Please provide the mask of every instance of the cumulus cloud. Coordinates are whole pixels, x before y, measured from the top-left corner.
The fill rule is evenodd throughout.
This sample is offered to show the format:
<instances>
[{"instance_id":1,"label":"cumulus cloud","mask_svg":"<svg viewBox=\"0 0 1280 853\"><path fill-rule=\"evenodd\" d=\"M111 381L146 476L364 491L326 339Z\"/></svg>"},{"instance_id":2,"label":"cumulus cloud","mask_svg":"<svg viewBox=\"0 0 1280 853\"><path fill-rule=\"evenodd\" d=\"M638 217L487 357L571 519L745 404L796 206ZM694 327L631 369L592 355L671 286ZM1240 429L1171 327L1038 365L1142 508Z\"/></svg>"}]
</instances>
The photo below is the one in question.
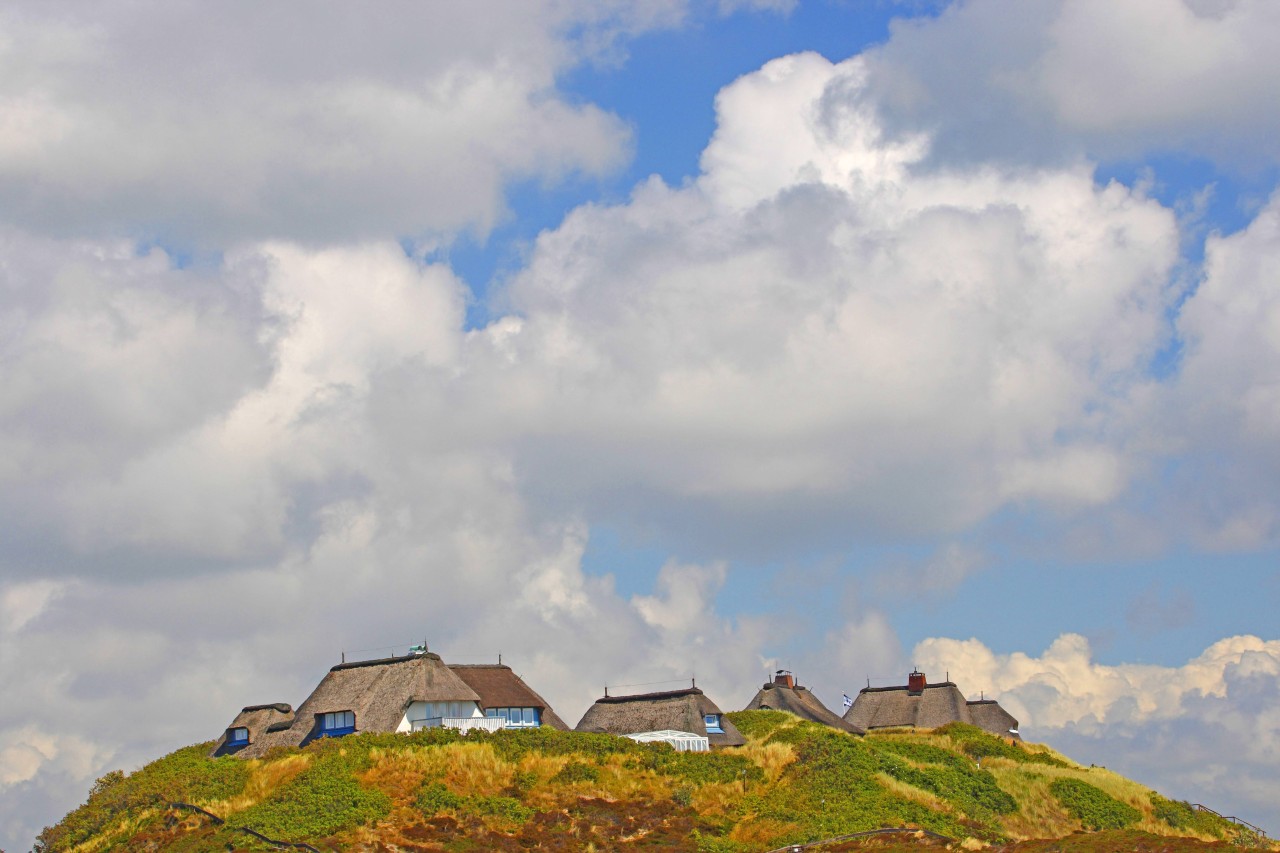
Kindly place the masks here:
<instances>
[{"instance_id":1,"label":"cumulus cloud","mask_svg":"<svg viewBox=\"0 0 1280 853\"><path fill-rule=\"evenodd\" d=\"M887 143L861 93L866 67L857 59L836 66L812 54L779 59L728 87L718 98L719 129L703 157L704 176L679 190L651 180L624 206L581 208L539 239L528 267L511 282L506 299L520 321L491 330L507 357L492 395L529 404L520 464L535 487L574 493L606 507L658 493L696 524L731 501L750 543L841 521L863 529L953 531L1009 503L1041 502L1067 509L1110 502L1122 491L1130 474L1115 418L1165 336L1166 280L1176 254L1176 225L1169 211L1122 185L1096 186L1086 166L1037 172L984 170L910 174L926 150L923 141Z\"/></svg>"},{"instance_id":2,"label":"cumulus cloud","mask_svg":"<svg viewBox=\"0 0 1280 853\"><path fill-rule=\"evenodd\" d=\"M214 246L242 237L341 239L453 233L468 226L483 232L504 214L505 185L516 179L557 180L572 172L596 175L617 165L628 149L628 132L620 121L590 104L571 103L556 91L556 75L613 47L621 36L679 22L684 2L492 2L480 3L392 3L374 13L337 3L221 4L216 10L194 2L8 3L0 23L0 206L7 221L64 233L143 233Z\"/></svg>"},{"instance_id":3,"label":"cumulus cloud","mask_svg":"<svg viewBox=\"0 0 1280 853\"><path fill-rule=\"evenodd\" d=\"M980 690L993 697L1019 719L1025 738L1052 744L1076 760L1103 765L1136 778L1170 796L1206 803L1248 818L1273 814L1280 786L1280 719L1275 701L1280 697L1280 641L1248 636L1223 638L1180 667L1131 664L1106 665L1095 661L1086 638L1065 633L1038 657L1021 652L998 654L979 641L931 638L918 643L913 654L926 670L948 670L955 681L974 696Z\"/></svg>"},{"instance_id":4,"label":"cumulus cloud","mask_svg":"<svg viewBox=\"0 0 1280 853\"><path fill-rule=\"evenodd\" d=\"M1277 196L1260 212L1246 229L1229 236L1212 235L1206 242L1203 280L1179 313L1177 326L1184 348L1181 370L1159 416L1182 426L1180 450L1185 458L1178 480L1176 513L1204 547L1229 550L1256 548L1275 543L1280 535L1280 509L1273 487L1280 469L1280 333L1280 200ZM1198 484L1194 490L1182 491L1190 480Z\"/></svg>"},{"instance_id":5,"label":"cumulus cloud","mask_svg":"<svg viewBox=\"0 0 1280 853\"><path fill-rule=\"evenodd\" d=\"M1191 152L1234 164L1275 162L1274 138L1280 127L1276 109L1280 63L1271 47L1280 31L1280 10L1266 0L1156 0L1022 3L1015 0L967 0L949 5L939 16L896 22L891 38L870 60L876 96L895 130L937 130L935 158L973 162L1004 158L1042 163L1087 152L1102 157L1133 157L1152 149Z\"/></svg>"}]
</instances>

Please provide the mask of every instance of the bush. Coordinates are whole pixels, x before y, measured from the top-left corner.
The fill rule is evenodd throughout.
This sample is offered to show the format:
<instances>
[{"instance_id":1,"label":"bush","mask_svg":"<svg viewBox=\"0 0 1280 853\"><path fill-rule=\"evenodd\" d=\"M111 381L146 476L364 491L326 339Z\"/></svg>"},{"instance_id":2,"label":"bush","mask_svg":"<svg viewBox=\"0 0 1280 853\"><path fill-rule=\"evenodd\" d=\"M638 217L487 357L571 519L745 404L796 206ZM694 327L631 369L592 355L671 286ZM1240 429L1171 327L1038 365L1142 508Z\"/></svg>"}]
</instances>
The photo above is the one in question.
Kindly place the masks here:
<instances>
[{"instance_id":1,"label":"bush","mask_svg":"<svg viewBox=\"0 0 1280 853\"><path fill-rule=\"evenodd\" d=\"M469 798L464 802L463 810L477 815L495 817L508 822L521 825L528 821L536 813L533 809L524 805L514 798L503 796L478 796Z\"/></svg>"},{"instance_id":2,"label":"bush","mask_svg":"<svg viewBox=\"0 0 1280 853\"><path fill-rule=\"evenodd\" d=\"M887 826L913 825L955 837L974 834L960 825L955 818L893 794L876 781L876 775L883 767L886 759L906 768L905 762L878 752L865 739L808 723L774 732L769 738L795 744L797 760L783 772L783 784L769 788L761 794L744 796L743 810L782 823L794 823L801 828L788 842L808 841Z\"/></svg>"},{"instance_id":3,"label":"bush","mask_svg":"<svg viewBox=\"0 0 1280 853\"><path fill-rule=\"evenodd\" d=\"M432 782L422 786L415 800L415 806L429 818L445 811L459 811L465 802L465 798L455 793L439 782Z\"/></svg>"},{"instance_id":4,"label":"bush","mask_svg":"<svg viewBox=\"0 0 1280 853\"><path fill-rule=\"evenodd\" d=\"M1068 767L1066 763L1048 754L1029 752L1015 742L1011 743L976 726L957 722L953 722L936 729L934 733L947 736L966 754L976 759L990 756L1010 759L1019 763L1033 763L1059 767Z\"/></svg>"},{"instance_id":5,"label":"bush","mask_svg":"<svg viewBox=\"0 0 1280 853\"><path fill-rule=\"evenodd\" d=\"M1078 779L1063 778L1052 781L1049 788L1052 795L1060 802L1070 815L1092 830L1120 829L1137 822L1142 814L1136 809L1115 799L1100 789Z\"/></svg>"},{"instance_id":6,"label":"bush","mask_svg":"<svg viewBox=\"0 0 1280 853\"><path fill-rule=\"evenodd\" d=\"M578 761L571 760L562 767L552 778L553 782L568 784L579 782L598 782L600 775L599 767Z\"/></svg>"},{"instance_id":7,"label":"bush","mask_svg":"<svg viewBox=\"0 0 1280 853\"><path fill-rule=\"evenodd\" d=\"M738 781L758 782L764 779L763 769L744 756L727 752L677 752L665 744L649 744L642 754L628 759L626 766L636 769L644 769L699 785L711 783L726 783Z\"/></svg>"},{"instance_id":8,"label":"bush","mask_svg":"<svg viewBox=\"0 0 1280 853\"><path fill-rule=\"evenodd\" d=\"M609 756L621 754L633 754L641 751L645 746L627 738L608 734L562 731L545 726L526 730L501 730L493 733L473 732L468 735L468 742L479 741L489 743L500 758L515 764L528 753L538 753L548 756L579 756L601 761Z\"/></svg>"},{"instance_id":9,"label":"bush","mask_svg":"<svg viewBox=\"0 0 1280 853\"><path fill-rule=\"evenodd\" d=\"M212 759L206 757L213 744L205 743L186 747L148 764L129 776L118 770L109 772L97 780L91 788L87 802L71 812L55 827L46 828L38 839L37 850L60 850L76 845L105 831L127 812L162 801L180 801L200 804L228 798L242 792L249 776L249 770L245 762L228 756Z\"/></svg>"},{"instance_id":10,"label":"bush","mask_svg":"<svg viewBox=\"0 0 1280 853\"><path fill-rule=\"evenodd\" d=\"M270 837L291 840L323 838L344 830L382 818L390 812L391 801L383 792L363 787L354 775L368 764L368 749L347 753L334 740L334 745L321 748L310 766L264 800L235 815L229 823L249 827Z\"/></svg>"},{"instance_id":11,"label":"bush","mask_svg":"<svg viewBox=\"0 0 1280 853\"><path fill-rule=\"evenodd\" d=\"M994 815L1008 814L1017 810L1017 803L1011 795L999 788L994 777L987 771L977 768L972 761L942 748L912 741L889 739L872 739L869 744L880 754L882 770L895 779L932 793L957 807L970 817L988 819ZM913 766L899 759L903 757L922 766Z\"/></svg>"},{"instance_id":12,"label":"bush","mask_svg":"<svg viewBox=\"0 0 1280 853\"><path fill-rule=\"evenodd\" d=\"M1150 799L1155 817L1175 829L1189 830L1221 838L1226 837L1233 828L1225 820L1208 812L1195 810L1190 804L1184 801L1169 800L1158 794L1152 794Z\"/></svg>"},{"instance_id":13,"label":"bush","mask_svg":"<svg viewBox=\"0 0 1280 853\"><path fill-rule=\"evenodd\" d=\"M778 729L786 727L797 722L799 718L787 712L772 710L753 710L751 711L730 712L724 715L744 736L763 739Z\"/></svg>"}]
</instances>

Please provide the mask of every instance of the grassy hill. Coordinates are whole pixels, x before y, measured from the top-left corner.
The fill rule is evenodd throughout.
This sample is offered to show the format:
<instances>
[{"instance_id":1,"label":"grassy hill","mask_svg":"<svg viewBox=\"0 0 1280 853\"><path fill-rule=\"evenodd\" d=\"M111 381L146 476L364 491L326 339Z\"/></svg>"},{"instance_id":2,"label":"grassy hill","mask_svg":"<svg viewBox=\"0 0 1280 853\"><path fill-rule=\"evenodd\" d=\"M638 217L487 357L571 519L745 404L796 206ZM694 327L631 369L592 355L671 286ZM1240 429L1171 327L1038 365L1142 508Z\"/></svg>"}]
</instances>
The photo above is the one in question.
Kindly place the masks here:
<instances>
[{"instance_id":1,"label":"grassy hill","mask_svg":"<svg viewBox=\"0 0 1280 853\"><path fill-rule=\"evenodd\" d=\"M682 850L706 853L748 853L884 827L916 826L952 841L900 835L834 842L813 850L912 849L942 844L953 848L1045 850L1026 839L1065 839L1054 850L1114 850L1125 849L1198 850L1255 842L1232 824L1168 799L1102 768L1082 767L1042 746L1014 746L971 726L953 724L930 733L880 732L859 739L779 712L755 711L728 715L750 741L742 748L702 754L677 753L664 745L642 745L620 737L542 730L461 736L450 730L426 730L410 735L362 735L316 742L302 749L279 749L260 760L206 759L210 743L184 748L129 775L110 773L96 783L87 802L40 836L37 851L209 851L274 849L238 828L248 827L269 838L304 843L326 851ZM173 804L194 804L225 822ZM1171 842L1180 836L1200 842Z\"/></svg>"}]
</instances>

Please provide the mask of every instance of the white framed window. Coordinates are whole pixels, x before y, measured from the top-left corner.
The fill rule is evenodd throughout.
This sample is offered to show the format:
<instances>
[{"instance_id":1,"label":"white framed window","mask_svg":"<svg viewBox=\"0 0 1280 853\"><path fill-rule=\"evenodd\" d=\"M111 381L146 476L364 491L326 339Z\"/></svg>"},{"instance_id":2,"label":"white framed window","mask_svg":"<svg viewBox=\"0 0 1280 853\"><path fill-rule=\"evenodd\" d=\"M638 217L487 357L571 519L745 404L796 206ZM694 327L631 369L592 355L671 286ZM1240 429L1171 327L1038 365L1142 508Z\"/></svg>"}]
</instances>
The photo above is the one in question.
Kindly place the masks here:
<instances>
[{"instance_id":1,"label":"white framed window","mask_svg":"<svg viewBox=\"0 0 1280 853\"><path fill-rule=\"evenodd\" d=\"M232 727L227 730L225 744L229 746L234 746L245 745L249 743L249 731L247 727Z\"/></svg>"},{"instance_id":2,"label":"white framed window","mask_svg":"<svg viewBox=\"0 0 1280 853\"><path fill-rule=\"evenodd\" d=\"M329 712L318 715L320 719L320 736L338 736L353 733L355 728L355 718L354 711Z\"/></svg>"},{"instance_id":3,"label":"white framed window","mask_svg":"<svg viewBox=\"0 0 1280 853\"><path fill-rule=\"evenodd\" d=\"M704 719L705 727L708 733L723 733L724 731L721 722L721 716L717 714L705 714Z\"/></svg>"},{"instance_id":4,"label":"white framed window","mask_svg":"<svg viewBox=\"0 0 1280 853\"><path fill-rule=\"evenodd\" d=\"M537 708L521 707L505 707L503 708L490 708L486 710L486 716L502 719L506 728L530 728L540 726L540 715Z\"/></svg>"}]
</instances>

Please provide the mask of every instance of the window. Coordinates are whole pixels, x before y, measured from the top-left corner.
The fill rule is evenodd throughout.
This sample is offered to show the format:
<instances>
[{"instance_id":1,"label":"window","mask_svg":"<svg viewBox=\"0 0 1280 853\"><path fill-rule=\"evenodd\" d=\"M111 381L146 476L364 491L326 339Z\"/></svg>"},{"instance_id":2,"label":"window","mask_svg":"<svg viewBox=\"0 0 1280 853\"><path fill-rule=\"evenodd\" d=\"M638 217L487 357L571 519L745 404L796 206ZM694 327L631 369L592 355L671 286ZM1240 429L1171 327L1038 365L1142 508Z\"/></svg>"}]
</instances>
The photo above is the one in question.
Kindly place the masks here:
<instances>
[{"instance_id":1,"label":"window","mask_svg":"<svg viewBox=\"0 0 1280 853\"><path fill-rule=\"evenodd\" d=\"M320 737L335 737L353 733L355 729L355 717L353 711L341 711L337 712L325 713L318 715L320 722Z\"/></svg>"},{"instance_id":2,"label":"window","mask_svg":"<svg viewBox=\"0 0 1280 853\"><path fill-rule=\"evenodd\" d=\"M492 708L486 709L486 716L503 720L505 727L511 728L516 727L538 727L540 723L540 715L537 708L520 708Z\"/></svg>"},{"instance_id":3,"label":"window","mask_svg":"<svg viewBox=\"0 0 1280 853\"><path fill-rule=\"evenodd\" d=\"M721 723L721 716L718 714L706 714L704 718L705 726L708 733L724 733Z\"/></svg>"},{"instance_id":4,"label":"window","mask_svg":"<svg viewBox=\"0 0 1280 853\"><path fill-rule=\"evenodd\" d=\"M249 730L245 727L234 727L228 729L226 734L225 745L230 746L241 746L249 744Z\"/></svg>"}]
</instances>

